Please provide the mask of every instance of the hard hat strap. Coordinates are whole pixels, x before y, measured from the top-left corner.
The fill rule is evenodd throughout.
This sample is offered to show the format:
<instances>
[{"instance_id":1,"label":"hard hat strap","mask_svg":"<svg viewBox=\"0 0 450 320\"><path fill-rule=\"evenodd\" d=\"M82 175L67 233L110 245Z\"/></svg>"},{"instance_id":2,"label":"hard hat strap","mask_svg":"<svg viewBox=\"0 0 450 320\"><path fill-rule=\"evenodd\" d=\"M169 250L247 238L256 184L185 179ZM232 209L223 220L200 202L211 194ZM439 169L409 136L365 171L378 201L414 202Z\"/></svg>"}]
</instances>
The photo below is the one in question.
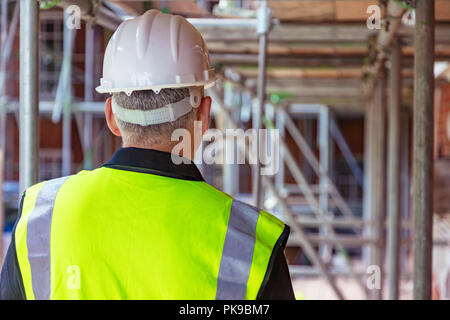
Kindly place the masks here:
<instances>
[{"instance_id":1,"label":"hard hat strap","mask_svg":"<svg viewBox=\"0 0 450 320\"><path fill-rule=\"evenodd\" d=\"M117 104L113 95L112 99L112 110L116 118L124 122L145 126L174 121L191 111L193 107L191 104L191 96L187 97L175 103L169 104L157 109L151 110L137 110L124 108Z\"/></svg>"}]
</instances>

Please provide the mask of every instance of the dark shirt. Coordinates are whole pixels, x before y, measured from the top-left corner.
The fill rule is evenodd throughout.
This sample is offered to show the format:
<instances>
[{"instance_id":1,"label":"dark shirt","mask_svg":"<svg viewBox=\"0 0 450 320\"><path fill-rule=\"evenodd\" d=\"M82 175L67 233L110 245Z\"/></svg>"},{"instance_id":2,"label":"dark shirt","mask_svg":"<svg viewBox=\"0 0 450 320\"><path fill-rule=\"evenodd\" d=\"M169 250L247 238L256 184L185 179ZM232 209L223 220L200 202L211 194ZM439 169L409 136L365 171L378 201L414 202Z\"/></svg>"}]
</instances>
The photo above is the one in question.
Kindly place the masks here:
<instances>
[{"instance_id":1,"label":"dark shirt","mask_svg":"<svg viewBox=\"0 0 450 320\"><path fill-rule=\"evenodd\" d=\"M185 180L204 181L197 167L192 163L184 163L177 165L171 161L171 154L154 150L134 148L122 148L116 152L110 161L103 166L117 169L152 174ZM260 290L257 299L268 300L291 300L295 299L293 291L288 267L284 253L284 249L289 233L289 227L287 225L280 239L280 243L276 244ZM26 299L20 270L17 259L17 255L15 245L15 226L13 230L11 243L8 249L1 273L0 280L0 299L5 300L16 300ZM25 194L23 194L19 207L19 218L22 211L22 205Z\"/></svg>"}]
</instances>

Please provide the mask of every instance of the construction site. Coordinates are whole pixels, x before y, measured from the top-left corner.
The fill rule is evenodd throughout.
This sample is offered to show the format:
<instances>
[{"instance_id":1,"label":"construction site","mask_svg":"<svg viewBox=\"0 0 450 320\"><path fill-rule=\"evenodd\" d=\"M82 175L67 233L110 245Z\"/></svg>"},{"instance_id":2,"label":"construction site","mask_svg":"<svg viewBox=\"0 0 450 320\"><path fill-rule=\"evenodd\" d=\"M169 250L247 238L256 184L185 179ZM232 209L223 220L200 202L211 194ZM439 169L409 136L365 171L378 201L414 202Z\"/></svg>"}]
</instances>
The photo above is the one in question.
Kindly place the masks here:
<instances>
[{"instance_id":1,"label":"construction site","mask_svg":"<svg viewBox=\"0 0 450 320\"><path fill-rule=\"evenodd\" d=\"M20 201L23 191L36 183L102 167L122 145L122 139L109 131L105 118L105 102L109 95L98 93L106 48L114 32L122 22L141 15L151 9L182 16L198 30L205 41L216 77L215 86L204 91L212 99L210 128L222 132L233 129L268 129L276 133L274 145L258 136L276 159L274 171L263 173L269 164L259 162L195 161L206 182L234 198L269 212L291 228L285 254L296 300L357 300L450 299L450 0L157 0L0 0L0 194L1 258L5 257L19 213ZM204 139L201 144L205 152L215 151L223 160L242 152L229 135L220 143Z\"/></svg>"}]
</instances>

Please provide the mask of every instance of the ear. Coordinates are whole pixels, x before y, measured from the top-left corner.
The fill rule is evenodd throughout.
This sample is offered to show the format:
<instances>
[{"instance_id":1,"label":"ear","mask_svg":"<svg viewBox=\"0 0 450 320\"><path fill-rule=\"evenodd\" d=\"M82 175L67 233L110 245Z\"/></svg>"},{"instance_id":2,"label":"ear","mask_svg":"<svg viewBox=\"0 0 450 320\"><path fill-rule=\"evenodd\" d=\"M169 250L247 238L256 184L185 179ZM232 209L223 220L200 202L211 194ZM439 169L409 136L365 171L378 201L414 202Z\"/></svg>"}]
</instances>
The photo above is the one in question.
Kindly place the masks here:
<instances>
[{"instance_id":1,"label":"ear","mask_svg":"<svg viewBox=\"0 0 450 320\"><path fill-rule=\"evenodd\" d=\"M105 115L108 127L113 134L117 136L121 136L121 133L114 116L113 111L112 113L111 97L109 97L106 102L105 105Z\"/></svg>"},{"instance_id":2,"label":"ear","mask_svg":"<svg viewBox=\"0 0 450 320\"><path fill-rule=\"evenodd\" d=\"M196 120L202 122L202 134L203 134L209 129L210 119L211 99L209 96L205 96L207 97L203 97L197 111L197 115Z\"/></svg>"}]
</instances>

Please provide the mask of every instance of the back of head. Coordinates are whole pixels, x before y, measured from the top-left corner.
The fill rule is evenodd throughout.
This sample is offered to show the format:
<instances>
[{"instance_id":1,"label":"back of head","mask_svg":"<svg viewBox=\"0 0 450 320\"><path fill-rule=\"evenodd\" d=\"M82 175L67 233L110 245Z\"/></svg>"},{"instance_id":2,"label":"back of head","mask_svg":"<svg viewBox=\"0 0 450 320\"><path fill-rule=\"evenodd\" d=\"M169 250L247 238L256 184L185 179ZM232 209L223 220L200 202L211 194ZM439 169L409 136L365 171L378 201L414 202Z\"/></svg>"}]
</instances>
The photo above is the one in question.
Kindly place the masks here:
<instances>
[{"instance_id":1,"label":"back of head","mask_svg":"<svg viewBox=\"0 0 450 320\"><path fill-rule=\"evenodd\" d=\"M190 112L173 121L150 125L142 125L123 121L122 119L116 118L117 123L121 131L126 137L130 143L135 145L144 142L147 144L160 144L171 140L171 133L175 130L181 128L188 128L195 119L196 109L192 109ZM122 92L112 94L116 103L126 109L147 111L159 109L169 104L178 102L189 96L189 90L186 88L169 89L163 89L158 93L152 90L145 90L135 91L129 95Z\"/></svg>"},{"instance_id":2,"label":"back of head","mask_svg":"<svg viewBox=\"0 0 450 320\"><path fill-rule=\"evenodd\" d=\"M142 15L125 21L120 25L111 38L106 49L103 68L103 76L96 90L101 93L109 93L113 95L112 102L112 110L120 130L132 140L139 141L143 139L154 140L145 142L158 143L169 140L171 132L175 129L187 127L194 118L198 106L203 95L203 89L215 85L215 77L214 70L211 65L208 50L200 33L187 20L180 16L168 14L164 14L157 10L149 10Z\"/></svg>"}]
</instances>

